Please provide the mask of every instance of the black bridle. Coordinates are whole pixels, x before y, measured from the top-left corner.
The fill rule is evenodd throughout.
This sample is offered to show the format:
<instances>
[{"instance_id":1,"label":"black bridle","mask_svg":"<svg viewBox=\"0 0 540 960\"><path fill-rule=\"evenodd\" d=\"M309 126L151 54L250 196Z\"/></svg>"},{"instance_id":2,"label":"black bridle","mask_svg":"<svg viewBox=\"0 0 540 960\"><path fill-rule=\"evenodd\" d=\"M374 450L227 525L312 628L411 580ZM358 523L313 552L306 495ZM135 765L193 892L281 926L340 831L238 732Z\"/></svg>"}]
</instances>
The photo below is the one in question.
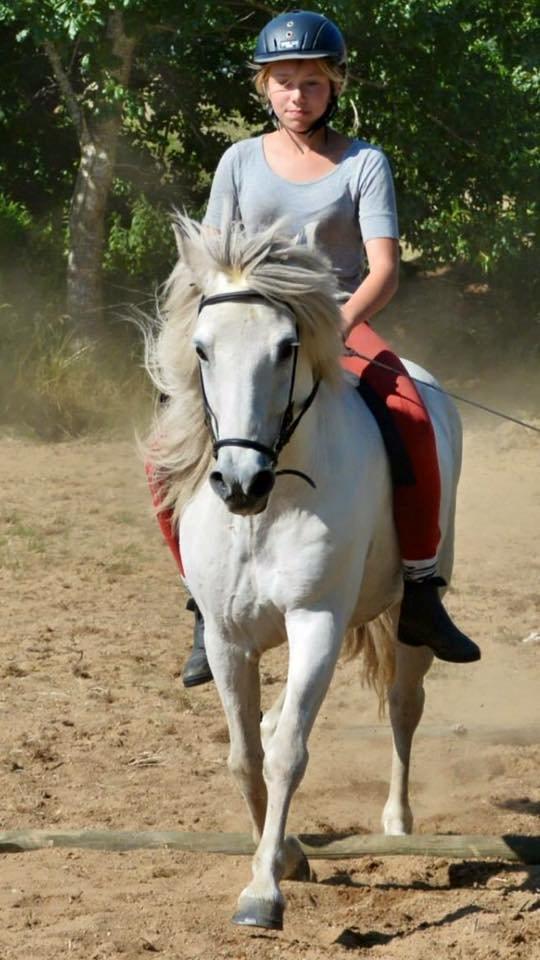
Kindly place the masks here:
<instances>
[{"instance_id":1,"label":"black bridle","mask_svg":"<svg viewBox=\"0 0 540 960\"><path fill-rule=\"evenodd\" d=\"M217 419L208 401L205 388L201 364L199 361L200 382L205 412L205 421L211 436L214 459L217 458L220 449L227 446L250 448L266 455L274 468L284 446L288 443L303 417L315 399L321 380L315 381L311 392L301 405L298 415L294 416L294 392L296 377L299 343L298 327L296 325L296 341L291 344L293 353L291 376L287 405L283 414L278 435L273 445L269 446L254 440L242 438L229 438L219 439L219 429ZM201 298L198 309L199 314L207 306L224 302L241 301L252 299L269 300L264 295L254 290L248 288L243 290L233 291ZM315 488L315 484L307 475L300 471L290 469L275 471L275 475L291 474L300 476Z\"/></svg>"}]
</instances>

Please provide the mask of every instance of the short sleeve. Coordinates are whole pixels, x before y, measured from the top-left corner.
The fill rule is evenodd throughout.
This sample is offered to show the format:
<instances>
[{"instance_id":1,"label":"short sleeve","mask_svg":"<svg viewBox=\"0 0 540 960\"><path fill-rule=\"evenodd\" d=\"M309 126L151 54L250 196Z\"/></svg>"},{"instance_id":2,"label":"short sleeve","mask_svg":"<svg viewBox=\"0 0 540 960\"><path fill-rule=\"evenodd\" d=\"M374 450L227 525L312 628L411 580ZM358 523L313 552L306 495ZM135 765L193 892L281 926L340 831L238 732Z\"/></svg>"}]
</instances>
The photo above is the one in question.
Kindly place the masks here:
<instances>
[{"instance_id":1,"label":"short sleeve","mask_svg":"<svg viewBox=\"0 0 540 960\"><path fill-rule=\"evenodd\" d=\"M399 230L394 187L392 175L388 161L384 154L378 150L373 150L373 156L364 166L360 183L359 212L359 221L363 241L378 238L399 238Z\"/></svg>"},{"instance_id":2,"label":"short sleeve","mask_svg":"<svg viewBox=\"0 0 540 960\"><path fill-rule=\"evenodd\" d=\"M238 207L238 197L235 180L234 161L234 147L227 150L222 156L215 171L207 207L203 221L205 225L220 229L224 213L232 220L238 219L239 214Z\"/></svg>"}]
</instances>

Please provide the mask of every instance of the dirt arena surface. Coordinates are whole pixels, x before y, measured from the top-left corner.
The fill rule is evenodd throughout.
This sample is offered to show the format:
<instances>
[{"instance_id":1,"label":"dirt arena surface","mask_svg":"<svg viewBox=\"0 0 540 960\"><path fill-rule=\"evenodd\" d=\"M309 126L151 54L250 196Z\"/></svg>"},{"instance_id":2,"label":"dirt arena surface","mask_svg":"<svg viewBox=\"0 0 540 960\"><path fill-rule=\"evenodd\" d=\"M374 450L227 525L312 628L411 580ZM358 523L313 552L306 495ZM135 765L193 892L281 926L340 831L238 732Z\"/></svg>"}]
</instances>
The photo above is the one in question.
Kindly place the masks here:
<instances>
[{"instance_id":1,"label":"dirt arena surface","mask_svg":"<svg viewBox=\"0 0 540 960\"><path fill-rule=\"evenodd\" d=\"M142 472L131 442L73 442L51 445L6 438L0 441L0 581L2 589L0 720L1 829L48 828L160 829L246 831L247 815L226 770L227 737L214 686L184 692L178 674L190 641L191 625L174 567L152 518ZM236 898L250 875L248 858L199 856L163 850L123 853L53 850L2 856L0 878L0 960L130 960L153 956L169 960L228 958L232 960L344 960L350 956L378 960L432 960L437 957L477 960L533 960L540 957L540 868L504 865L496 862L373 857L315 864L319 883L283 885L289 903L282 934L236 928L230 922ZM447 603L460 624L483 646L483 662L469 667L436 663L428 678L426 712L416 740L412 778L412 796L418 833L540 834L539 552L540 510L538 435L482 416L467 425L464 472L459 505L456 574ZM294 800L289 827L299 832L377 832L389 774L390 748L387 720L379 723L373 695L360 687L358 663L341 664L312 736L310 768ZM263 663L265 705L276 696L286 667L281 650Z\"/></svg>"}]
</instances>

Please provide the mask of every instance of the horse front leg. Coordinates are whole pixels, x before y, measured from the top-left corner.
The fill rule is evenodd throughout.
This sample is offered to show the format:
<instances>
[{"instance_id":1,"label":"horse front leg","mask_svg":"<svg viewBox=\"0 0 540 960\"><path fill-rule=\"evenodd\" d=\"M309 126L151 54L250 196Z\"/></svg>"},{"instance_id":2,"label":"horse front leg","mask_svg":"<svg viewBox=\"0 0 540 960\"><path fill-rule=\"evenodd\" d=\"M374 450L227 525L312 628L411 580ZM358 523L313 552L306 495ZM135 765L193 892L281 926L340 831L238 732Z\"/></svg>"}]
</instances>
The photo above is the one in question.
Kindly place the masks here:
<instances>
[{"instance_id":1,"label":"horse front leg","mask_svg":"<svg viewBox=\"0 0 540 960\"><path fill-rule=\"evenodd\" d=\"M284 686L275 702L272 705L264 714L261 720L261 735L264 752L266 752L267 747L275 732L280 718L286 693L286 686Z\"/></svg>"},{"instance_id":2,"label":"horse front leg","mask_svg":"<svg viewBox=\"0 0 540 960\"><path fill-rule=\"evenodd\" d=\"M345 627L330 612L296 611L287 617L287 630L289 642L289 668L285 695L275 730L266 743L263 771L268 793L268 805L262 837L253 860L253 879L240 896L233 922L244 925L259 926L269 929L282 929L285 902L279 886L281 878L298 877L303 868L310 870L297 839L285 836L286 821L292 797L303 777L308 761L307 741L334 671Z\"/></svg>"},{"instance_id":3,"label":"horse front leg","mask_svg":"<svg viewBox=\"0 0 540 960\"><path fill-rule=\"evenodd\" d=\"M396 642L396 672L394 682L389 692L389 708L393 737L392 767L389 794L383 811L382 822L384 833L388 835L402 835L412 833L413 817L409 801L409 773L411 749L413 736L422 716L425 698L423 680L433 660L433 655L427 647L410 647Z\"/></svg>"},{"instance_id":4,"label":"horse front leg","mask_svg":"<svg viewBox=\"0 0 540 960\"><path fill-rule=\"evenodd\" d=\"M267 790L263 774L263 753L260 731L260 680L258 658L249 656L231 640L214 637L207 624L206 633L206 646L212 671L228 724L230 745L228 767L247 805L252 822L254 842L258 843L262 834L266 814Z\"/></svg>"}]
</instances>

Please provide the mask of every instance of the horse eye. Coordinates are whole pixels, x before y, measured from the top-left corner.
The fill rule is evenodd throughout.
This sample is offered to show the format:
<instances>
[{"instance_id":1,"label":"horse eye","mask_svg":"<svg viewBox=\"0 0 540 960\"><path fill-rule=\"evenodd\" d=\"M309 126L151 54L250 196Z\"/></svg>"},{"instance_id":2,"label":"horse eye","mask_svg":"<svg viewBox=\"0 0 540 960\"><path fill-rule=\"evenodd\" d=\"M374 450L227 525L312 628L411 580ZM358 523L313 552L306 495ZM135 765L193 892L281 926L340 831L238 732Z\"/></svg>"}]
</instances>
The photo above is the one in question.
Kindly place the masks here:
<instances>
[{"instance_id":1,"label":"horse eye","mask_svg":"<svg viewBox=\"0 0 540 960\"><path fill-rule=\"evenodd\" d=\"M278 362L282 362L288 360L292 355L294 347L297 346L296 341L287 340L279 344L278 349Z\"/></svg>"},{"instance_id":2,"label":"horse eye","mask_svg":"<svg viewBox=\"0 0 540 960\"><path fill-rule=\"evenodd\" d=\"M197 355L201 361L205 362L209 361L207 355L200 345L196 345L195 350Z\"/></svg>"}]
</instances>

